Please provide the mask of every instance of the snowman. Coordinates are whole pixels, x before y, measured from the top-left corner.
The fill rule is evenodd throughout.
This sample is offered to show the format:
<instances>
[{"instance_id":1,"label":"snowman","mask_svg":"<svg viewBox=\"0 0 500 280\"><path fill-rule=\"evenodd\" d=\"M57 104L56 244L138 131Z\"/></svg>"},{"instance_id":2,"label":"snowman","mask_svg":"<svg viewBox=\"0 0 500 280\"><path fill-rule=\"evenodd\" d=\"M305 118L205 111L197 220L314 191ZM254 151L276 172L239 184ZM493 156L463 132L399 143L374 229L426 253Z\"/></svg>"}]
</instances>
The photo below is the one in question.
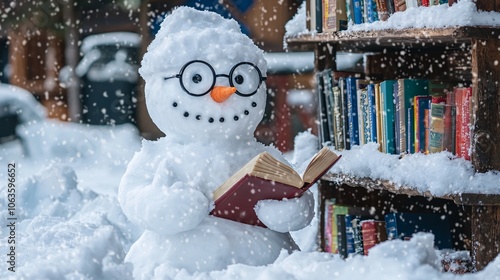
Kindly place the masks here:
<instances>
[{"instance_id":1,"label":"snowman","mask_svg":"<svg viewBox=\"0 0 500 280\"><path fill-rule=\"evenodd\" d=\"M264 265L274 262L282 250L290 252L298 249L289 232L301 229L309 224L314 214L314 197L309 191L299 198L280 201L276 200L260 201L255 208L258 217L267 227L253 226L216 217L209 214L213 206L213 191L247 162L260 153L266 151L287 164L281 153L276 148L258 143L254 137L254 132L264 113L266 102L266 63L262 51L246 36L242 34L236 21L225 19L214 13L180 6L165 18L158 33L145 54L139 72L145 80L146 105L152 120L166 135L156 141L143 140L141 149L130 162L120 184L118 198L123 211L132 222L144 228L144 233L131 247L125 259L134 265L134 278L147 279L178 273L184 270L190 273L225 269L230 264Z\"/></svg>"}]
</instances>

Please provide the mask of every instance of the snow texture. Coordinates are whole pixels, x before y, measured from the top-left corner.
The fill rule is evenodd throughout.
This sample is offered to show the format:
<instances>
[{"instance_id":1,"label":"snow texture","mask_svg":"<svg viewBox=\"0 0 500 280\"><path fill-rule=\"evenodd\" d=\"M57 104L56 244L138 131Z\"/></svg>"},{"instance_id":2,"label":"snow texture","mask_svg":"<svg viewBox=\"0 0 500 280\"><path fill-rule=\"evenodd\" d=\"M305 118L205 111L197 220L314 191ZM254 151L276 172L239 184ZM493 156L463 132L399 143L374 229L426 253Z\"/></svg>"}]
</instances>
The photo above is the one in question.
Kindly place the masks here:
<instances>
[{"instance_id":1,"label":"snow texture","mask_svg":"<svg viewBox=\"0 0 500 280\"><path fill-rule=\"evenodd\" d=\"M231 264L264 265L272 263L284 249L290 252L298 248L288 232L305 228L314 216L314 196L309 192L299 198L280 201L262 201L256 207L257 216L268 228L250 226L208 215L213 206L212 192L247 162L259 153L267 151L286 163L284 158L276 148L259 144L254 137L254 132L263 115L266 99L266 89L263 83L252 96L231 95L226 101L216 102L210 94L199 96L187 95L178 79L164 79L179 72L184 65L194 60L202 60L209 63L214 69L216 74L230 73L233 66L243 62L249 62L258 67L262 73L266 73L266 64L262 53L248 37L240 32L238 24L233 20L227 20L214 13L180 6L166 17L143 59L140 71L146 82L145 89L148 110L153 120L166 136L154 142L144 141L140 152L135 155L129 165L120 185L118 199L124 212L131 221L146 230L131 248L125 260L134 264L134 276L141 279L157 278L160 271L185 270L189 272L224 269ZM216 80L215 86L229 86L229 81L225 76ZM197 83L187 78L186 83ZM194 77L202 72L192 72Z\"/></svg>"},{"instance_id":2,"label":"snow texture","mask_svg":"<svg viewBox=\"0 0 500 280\"><path fill-rule=\"evenodd\" d=\"M45 112L29 93L16 87L0 85L0 102L8 103L23 120L18 132L22 140L0 144L0 194L0 219L5 222L8 216L7 195L7 163L16 163L16 213L16 273L7 270L6 246L10 232L5 225L0 228L0 241L3 258L0 279L133 279L133 265L125 261L125 256L145 231L130 220L123 212L117 199L120 180L128 165L130 175L131 166L141 167L140 160L128 164L136 151L141 150L141 141L137 130L131 125L100 127L44 120ZM316 216L309 227L291 233L302 251L279 251L274 261L266 260L267 265L259 265L261 248L255 240L268 233L250 227L244 232L243 226L207 219L202 221L205 229L218 230L213 233L198 226L199 239L177 239L177 248L184 247L181 257L192 266L207 266L205 270L193 271L172 268L170 263L157 263L156 247L151 249L150 256L142 255L149 249L136 247L134 257L145 257L144 262L157 266L154 272L158 279L327 279L363 280L368 279L469 280L500 279L500 258L498 257L480 272L464 275L456 275L442 272L438 264L439 254L432 247L433 236L429 234L418 234L408 241L396 240L384 242L371 249L369 256L355 256L344 260L335 254L315 252L314 240L316 236L317 222ZM411 184L422 190L429 190L436 194L467 192L499 193L500 175L494 173L474 174L468 162L453 158L445 152L428 156L410 155L401 159L378 152L375 145L366 145L342 153L343 157L331 171L393 180L402 184ZM197 174L180 173L184 167L205 173L219 173L227 167L237 169L233 164L238 156L248 156L249 150L263 150L263 146L248 140L250 147L239 150L239 146L222 141L219 135L200 131L201 143L190 142L191 148L179 149L181 143L174 144L175 134L158 141L158 148L151 142L145 141L142 148L156 153L147 157L137 153L135 157L145 157L144 170L152 169L153 163L162 161L164 157L184 161L175 172L185 179L191 193L201 192ZM217 249L237 240L244 240L236 248L245 249L245 260L236 259L224 268L208 268L207 264L196 263L200 255L215 259L221 254L209 255L206 251ZM297 137L292 163L297 166L314 151L315 139L306 133ZM213 167L199 159L211 156L224 145L235 150L234 155L228 154L221 155L213 162L222 165ZM155 202L155 198L139 202L139 213ZM135 179L151 179L152 172L140 174L140 169ZM174 95L173 86L164 86L163 95ZM216 242L204 240L205 235L213 235ZM432 175L425 178L418 178L422 171ZM225 239L227 232L238 233ZM458 4L466 6L468 1L461 0ZM216 185L215 177L206 179ZM185 190L178 184L175 192ZM187 249L184 245L192 242L193 247ZM167 111L169 103L161 103ZM154 196L161 197L163 193L159 192ZM283 235L275 233L272 237ZM173 153L183 156L174 157ZM157 65L168 65L162 62Z\"/></svg>"}]
</instances>

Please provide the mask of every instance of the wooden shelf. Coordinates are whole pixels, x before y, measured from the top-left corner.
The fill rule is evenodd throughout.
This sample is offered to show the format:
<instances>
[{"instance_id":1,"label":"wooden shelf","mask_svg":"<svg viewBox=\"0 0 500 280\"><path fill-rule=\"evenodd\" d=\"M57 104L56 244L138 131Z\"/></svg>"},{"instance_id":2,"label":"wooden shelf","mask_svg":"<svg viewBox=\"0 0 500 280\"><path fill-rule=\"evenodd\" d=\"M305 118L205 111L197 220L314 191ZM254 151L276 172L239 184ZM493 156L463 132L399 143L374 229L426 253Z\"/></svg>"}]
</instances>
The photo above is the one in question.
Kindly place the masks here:
<instances>
[{"instance_id":1,"label":"wooden shelf","mask_svg":"<svg viewBox=\"0 0 500 280\"><path fill-rule=\"evenodd\" d=\"M429 191L423 192L408 186L398 186L388 180L382 179L375 179L363 177L363 178L342 174L327 173L326 175L322 177L322 180L328 181L353 187L362 187L371 190L378 190L385 191L399 195L418 196L429 198L436 198L450 200L459 205L477 206L478 205L482 206L491 205L500 205L500 195L468 193L443 195L432 195Z\"/></svg>"},{"instance_id":2,"label":"wooden shelf","mask_svg":"<svg viewBox=\"0 0 500 280\"><path fill-rule=\"evenodd\" d=\"M471 112L471 162L476 172L500 171L500 115L498 111L500 104L500 86L497 81L500 76L500 66L497 62L500 58L500 27L482 26L464 26L445 28L414 28L399 30L344 31L330 33L307 34L286 38L288 48L293 51L315 51L315 71L336 70L336 53L341 51L369 54L372 63L366 63L364 76L377 80L419 77L430 79L464 83L472 87ZM344 174L326 174L319 183L320 206L322 210L326 199L334 199L340 204L356 207L367 207L381 215L390 211L435 211L449 215L455 225L460 225L459 230L471 241L469 246L464 242L462 247L471 250L475 266L479 271L497 257L500 251L500 195L468 193L443 195L434 195L428 191L421 191L410 186L399 186L387 180L376 180L369 178L361 178ZM500 11L500 0L479 0L475 2L478 8L484 11ZM324 245L323 235L324 223L320 220L320 245ZM456 231L454 239L459 243L463 241ZM324 210L319 214L324 218Z\"/></svg>"},{"instance_id":3,"label":"wooden shelf","mask_svg":"<svg viewBox=\"0 0 500 280\"><path fill-rule=\"evenodd\" d=\"M374 51L385 48L432 48L439 47L459 49L464 48L471 44L471 39L497 39L500 35L500 28L476 26L472 27L435 28L431 29L426 28L394 30L347 31L343 31L332 33L306 34L287 38L286 41L289 49L299 51L314 50L318 44L333 44L337 46L337 50L352 51Z\"/></svg>"}]
</instances>

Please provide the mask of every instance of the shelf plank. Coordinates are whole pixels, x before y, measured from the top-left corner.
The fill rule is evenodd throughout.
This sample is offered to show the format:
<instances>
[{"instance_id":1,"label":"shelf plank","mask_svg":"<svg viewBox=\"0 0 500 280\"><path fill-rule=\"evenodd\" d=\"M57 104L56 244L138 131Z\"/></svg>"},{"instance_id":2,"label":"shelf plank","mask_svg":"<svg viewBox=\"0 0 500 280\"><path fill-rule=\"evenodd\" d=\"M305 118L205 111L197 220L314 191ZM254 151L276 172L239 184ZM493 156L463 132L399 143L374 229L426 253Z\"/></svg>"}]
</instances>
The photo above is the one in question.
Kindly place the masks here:
<instances>
[{"instance_id":1,"label":"shelf plank","mask_svg":"<svg viewBox=\"0 0 500 280\"><path fill-rule=\"evenodd\" d=\"M395 48L410 48L414 47L423 48L429 48L439 46L450 48L461 48L471 44L471 39L498 39L500 32L500 28L496 27L490 27L473 26L469 27L433 28L415 28L396 30L391 29L385 30L353 31L342 31L331 33L305 34L293 37L288 37L286 40L288 47L292 50L312 50L317 43L328 43L337 45L339 50L360 50L382 48L388 47Z\"/></svg>"},{"instance_id":2,"label":"shelf plank","mask_svg":"<svg viewBox=\"0 0 500 280\"><path fill-rule=\"evenodd\" d=\"M353 187L362 187L367 189L382 190L397 194L412 196L419 196L429 198L437 198L451 200L458 205L481 206L493 205L494 206L500 206L500 195L492 194L486 194L466 193L458 194L440 195L438 196L434 195L428 191L423 192L408 186L398 186L388 180L382 179L375 179L364 177L363 178L342 174L327 173L322 178L322 180L334 182L338 184L344 184Z\"/></svg>"}]
</instances>

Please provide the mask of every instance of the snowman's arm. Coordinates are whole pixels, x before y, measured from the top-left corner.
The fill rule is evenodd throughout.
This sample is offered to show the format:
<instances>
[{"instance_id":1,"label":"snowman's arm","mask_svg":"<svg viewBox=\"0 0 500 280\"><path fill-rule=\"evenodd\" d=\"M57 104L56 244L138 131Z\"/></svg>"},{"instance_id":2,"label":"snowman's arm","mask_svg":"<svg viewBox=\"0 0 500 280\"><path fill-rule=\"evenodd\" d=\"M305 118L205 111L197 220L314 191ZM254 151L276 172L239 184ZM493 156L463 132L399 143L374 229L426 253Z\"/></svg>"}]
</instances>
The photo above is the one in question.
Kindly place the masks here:
<instances>
[{"instance_id":1,"label":"snowman's arm","mask_svg":"<svg viewBox=\"0 0 500 280\"><path fill-rule=\"evenodd\" d=\"M309 225L314 215L314 197L311 191L306 191L301 197L292 199L282 200L264 200L257 203L255 210L258 217L269 229L280 232L286 232L299 230Z\"/></svg>"},{"instance_id":2,"label":"snowman's arm","mask_svg":"<svg viewBox=\"0 0 500 280\"><path fill-rule=\"evenodd\" d=\"M168 162L160 160L159 156L142 150L137 153L129 164L120 184L118 195L118 199L123 211L132 222L146 229L164 234L173 234L191 229L198 225L209 213L209 199L199 191L185 185L181 182L175 180L171 174Z\"/></svg>"}]
</instances>

